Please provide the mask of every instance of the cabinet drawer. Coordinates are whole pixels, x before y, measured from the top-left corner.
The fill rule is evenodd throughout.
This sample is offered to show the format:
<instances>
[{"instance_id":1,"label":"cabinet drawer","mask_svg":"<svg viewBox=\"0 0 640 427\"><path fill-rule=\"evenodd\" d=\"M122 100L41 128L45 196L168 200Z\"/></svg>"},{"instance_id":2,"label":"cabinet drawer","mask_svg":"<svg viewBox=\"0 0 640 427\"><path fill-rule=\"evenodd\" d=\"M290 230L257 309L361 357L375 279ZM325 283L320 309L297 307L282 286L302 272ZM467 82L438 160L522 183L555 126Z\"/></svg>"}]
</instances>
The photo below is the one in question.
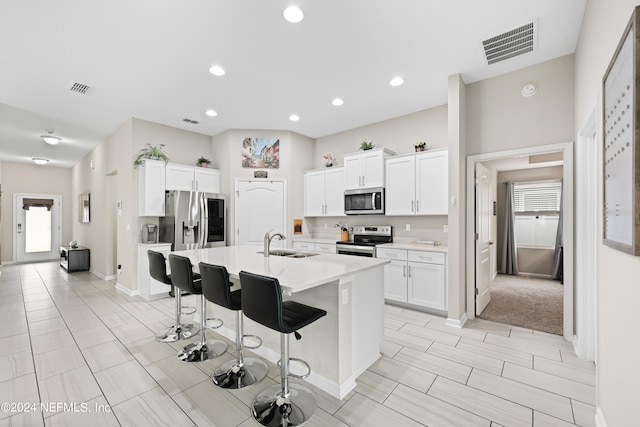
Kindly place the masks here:
<instances>
[{"instance_id":1,"label":"cabinet drawer","mask_svg":"<svg viewBox=\"0 0 640 427\"><path fill-rule=\"evenodd\" d=\"M320 244L316 243L315 246L315 250L316 252L327 253L331 253L335 254L336 252L336 245L334 244Z\"/></svg>"},{"instance_id":2,"label":"cabinet drawer","mask_svg":"<svg viewBox=\"0 0 640 427\"><path fill-rule=\"evenodd\" d=\"M408 251L408 261L438 264L444 265L445 261L445 254L440 252L420 251Z\"/></svg>"},{"instance_id":3,"label":"cabinet drawer","mask_svg":"<svg viewBox=\"0 0 640 427\"><path fill-rule=\"evenodd\" d=\"M293 248L297 250L314 251L315 247L314 243L297 241L293 243Z\"/></svg>"},{"instance_id":4,"label":"cabinet drawer","mask_svg":"<svg viewBox=\"0 0 640 427\"><path fill-rule=\"evenodd\" d=\"M376 258L380 258L398 260L407 260L407 251L400 249L394 249L376 248Z\"/></svg>"}]
</instances>

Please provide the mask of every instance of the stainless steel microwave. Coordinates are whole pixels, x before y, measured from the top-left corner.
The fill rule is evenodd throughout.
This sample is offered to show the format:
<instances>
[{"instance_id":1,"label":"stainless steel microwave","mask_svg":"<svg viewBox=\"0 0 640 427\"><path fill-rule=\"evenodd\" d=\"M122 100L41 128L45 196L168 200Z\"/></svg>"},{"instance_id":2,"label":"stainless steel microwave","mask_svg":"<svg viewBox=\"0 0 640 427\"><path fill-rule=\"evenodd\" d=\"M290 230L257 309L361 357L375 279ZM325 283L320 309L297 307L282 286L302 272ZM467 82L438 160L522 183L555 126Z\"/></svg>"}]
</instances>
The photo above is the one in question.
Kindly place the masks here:
<instances>
[{"instance_id":1,"label":"stainless steel microwave","mask_svg":"<svg viewBox=\"0 0 640 427\"><path fill-rule=\"evenodd\" d=\"M371 188L367 189L362 189L346 190L344 195L345 215L375 214L380 215L384 215L384 207L385 203L384 198L384 188Z\"/></svg>"}]
</instances>

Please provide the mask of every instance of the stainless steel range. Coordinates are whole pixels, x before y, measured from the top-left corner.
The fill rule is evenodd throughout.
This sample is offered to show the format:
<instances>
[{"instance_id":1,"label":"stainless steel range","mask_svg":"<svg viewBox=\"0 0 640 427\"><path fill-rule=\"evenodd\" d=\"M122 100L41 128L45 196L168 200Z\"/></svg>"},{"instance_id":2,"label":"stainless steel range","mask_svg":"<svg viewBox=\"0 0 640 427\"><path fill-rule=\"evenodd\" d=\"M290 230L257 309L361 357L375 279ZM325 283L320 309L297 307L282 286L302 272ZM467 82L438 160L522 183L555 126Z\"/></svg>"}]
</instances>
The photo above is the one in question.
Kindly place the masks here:
<instances>
[{"instance_id":1,"label":"stainless steel range","mask_svg":"<svg viewBox=\"0 0 640 427\"><path fill-rule=\"evenodd\" d=\"M392 226L358 226L353 228L353 241L340 241L336 242L336 254L343 254L370 257L376 257L376 245L384 243L390 243L393 241L392 236Z\"/></svg>"}]
</instances>

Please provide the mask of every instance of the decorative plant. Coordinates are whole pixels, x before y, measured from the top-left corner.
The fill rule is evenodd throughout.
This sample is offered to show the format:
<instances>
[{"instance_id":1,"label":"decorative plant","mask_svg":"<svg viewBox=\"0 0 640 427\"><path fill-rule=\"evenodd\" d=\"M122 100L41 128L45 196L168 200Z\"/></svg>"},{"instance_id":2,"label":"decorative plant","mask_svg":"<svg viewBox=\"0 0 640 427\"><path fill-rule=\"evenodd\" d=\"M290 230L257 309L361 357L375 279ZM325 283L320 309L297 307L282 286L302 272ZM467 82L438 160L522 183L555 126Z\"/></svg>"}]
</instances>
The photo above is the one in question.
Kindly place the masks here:
<instances>
[{"instance_id":1,"label":"decorative plant","mask_svg":"<svg viewBox=\"0 0 640 427\"><path fill-rule=\"evenodd\" d=\"M332 154L333 153L326 153L322 156L325 160L325 165L326 167L330 167L333 166L335 160Z\"/></svg>"},{"instance_id":2,"label":"decorative plant","mask_svg":"<svg viewBox=\"0 0 640 427\"><path fill-rule=\"evenodd\" d=\"M211 164L211 160L203 156L202 156L197 159L196 164L201 166L202 167L207 167Z\"/></svg>"},{"instance_id":3,"label":"decorative plant","mask_svg":"<svg viewBox=\"0 0 640 427\"><path fill-rule=\"evenodd\" d=\"M415 149L416 148L425 148L426 146L426 142L422 141L419 141L414 144Z\"/></svg>"},{"instance_id":4,"label":"decorative plant","mask_svg":"<svg viewBox=\"0 0 640 427\"><path fill-rule=\"evenodd\" d=\"M373 148L374 148L374 146L373 141L368 141L365 139L361 142L360 147L360 149L363 150L369 150Z\"/></svg>"},{"instance_id":5,"label":"decorative plant","mask_svg":"<svg viewBox=\"0 0 640 427\"><path fill-rule=\"evenodd\" d=\"M162 150L165 144L161 144L158 146L152 146L151 144L147 143L139 152L138 156L134 162L134 167L136 168L142 164L143 164L145 159L162 160L166 162L170 159L166 155Z\"/></svg>"}]
</instances>

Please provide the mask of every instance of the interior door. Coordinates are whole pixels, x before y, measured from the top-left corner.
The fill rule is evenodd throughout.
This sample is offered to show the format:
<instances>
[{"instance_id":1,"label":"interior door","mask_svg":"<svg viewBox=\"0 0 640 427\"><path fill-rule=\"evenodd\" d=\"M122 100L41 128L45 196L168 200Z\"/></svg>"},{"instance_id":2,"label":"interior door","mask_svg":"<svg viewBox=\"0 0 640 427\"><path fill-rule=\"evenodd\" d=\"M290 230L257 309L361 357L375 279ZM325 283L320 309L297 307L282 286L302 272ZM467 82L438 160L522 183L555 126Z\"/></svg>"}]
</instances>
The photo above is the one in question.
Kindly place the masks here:
<instances>
[{"instance_id":1,"label":"interior door","mask_svg":"<svg viewBox=\"0 0 640 427\"><path fill-rule=\"evenodd\" d=\"M476 163L476 230L476 316L480 315L490 301L491 295L490 290L491 286L491 252L490 247L493 243L491 239L492 204L491 197L491 176L489 170L480 163Z\"/></svg>"},{"instance_id":2,"label":"interior door","mask_svg":"<svg viewBox=\"0 0 640 427\"><path fill-rule=\"evenodd\" d=\"M285 182L281 180L236 180L236 202L235 217L237 244L246 244L263 245L265 233L271 230L275 233L285 234L286 230ZM284 241L273 239L271 247L274 248L284 247Z\"/></svg>"},{"instance_id":3,"label":"interior door","mask_svg":"<svg viewBox=\"0 0 640 427\"><path fill-rule=\"evenodd\" d=\"M58 259L61 242L61 195L46 195L14 194L14 227L15 233L14 248L15 262L31 262Z\"/></svg>"}]
</instances>

